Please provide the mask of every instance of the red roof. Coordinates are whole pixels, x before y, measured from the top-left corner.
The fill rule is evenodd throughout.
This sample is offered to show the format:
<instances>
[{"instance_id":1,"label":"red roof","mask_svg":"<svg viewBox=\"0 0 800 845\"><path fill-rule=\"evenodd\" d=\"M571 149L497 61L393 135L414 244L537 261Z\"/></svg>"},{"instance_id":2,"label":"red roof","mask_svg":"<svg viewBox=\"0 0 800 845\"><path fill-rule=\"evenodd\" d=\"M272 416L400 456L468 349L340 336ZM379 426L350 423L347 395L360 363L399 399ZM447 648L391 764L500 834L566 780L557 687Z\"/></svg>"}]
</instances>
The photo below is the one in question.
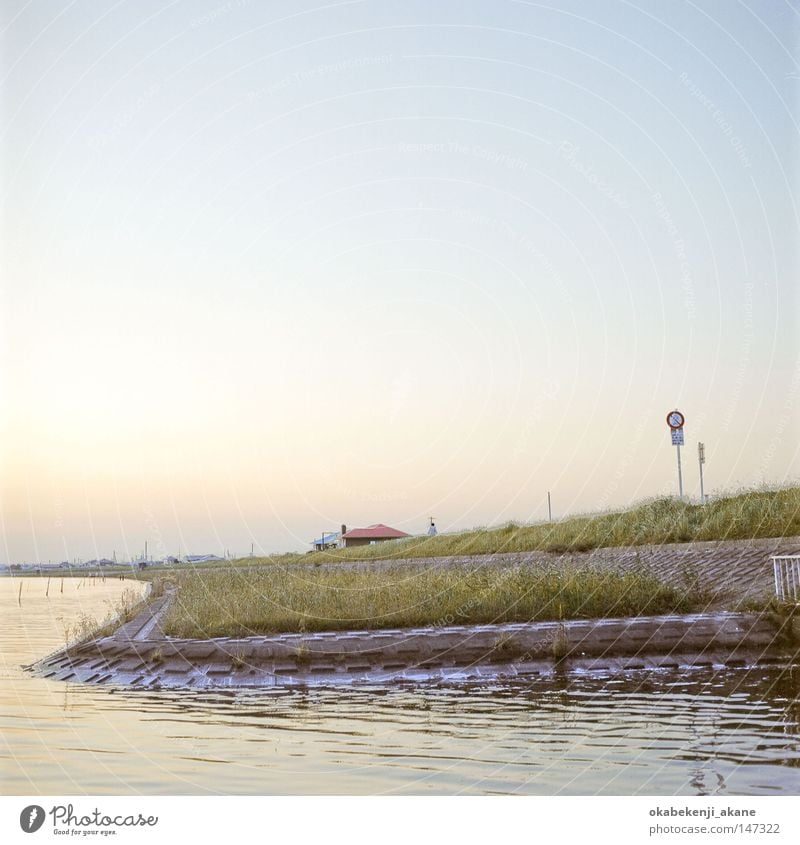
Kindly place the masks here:
<instances>
[{"instance_id":1,"label":"red roof","mask_svg":"<svg viewBox=\"0 0 800 845\"><path fill-rule=\"evenodd\" d=\"M408 537L411 535L397 529L381 524L376 524L365 528L357 528L349 531L341 536L345 539L355 539L359 538L380 539L388 539Z\"/></svg>"}]
</instances>

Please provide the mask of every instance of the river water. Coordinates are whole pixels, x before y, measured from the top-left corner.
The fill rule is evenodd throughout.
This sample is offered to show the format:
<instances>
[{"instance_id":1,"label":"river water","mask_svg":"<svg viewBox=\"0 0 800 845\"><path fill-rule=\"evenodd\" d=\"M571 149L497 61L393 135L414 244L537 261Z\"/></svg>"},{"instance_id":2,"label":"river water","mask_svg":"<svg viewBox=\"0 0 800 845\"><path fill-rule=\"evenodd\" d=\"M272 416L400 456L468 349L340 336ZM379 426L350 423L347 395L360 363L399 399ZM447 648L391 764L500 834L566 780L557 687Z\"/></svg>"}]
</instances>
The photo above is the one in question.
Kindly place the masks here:
<instances>
[{"instance_id":1,"label":"river water","mask_svg":"<svg viewBox=\"0 0 800 845\"><path fill-rule=\"evenodd\" d=\"M63 579L53 579L46 597L46 578L0 580L0 793L5 794L404 794L655 795L799 795L800 787L800 667L763 667L750 669L635 672L615 677L577 676L464 686L366 687L257 692L141 691L42 680L20 667L64 645L64 628L84 614L102 619L124 589L141 588L132 581Z\"/></svg>"}]
</instances>

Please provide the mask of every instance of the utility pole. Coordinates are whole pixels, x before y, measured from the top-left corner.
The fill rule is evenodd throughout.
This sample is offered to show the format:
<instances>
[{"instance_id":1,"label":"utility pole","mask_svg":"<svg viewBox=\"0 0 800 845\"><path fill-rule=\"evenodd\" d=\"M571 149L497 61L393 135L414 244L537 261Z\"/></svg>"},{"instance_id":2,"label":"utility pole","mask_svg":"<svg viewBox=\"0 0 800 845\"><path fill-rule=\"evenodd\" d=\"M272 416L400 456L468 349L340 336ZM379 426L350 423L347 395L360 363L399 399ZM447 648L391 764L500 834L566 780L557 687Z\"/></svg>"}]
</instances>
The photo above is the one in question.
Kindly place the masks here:
<instances>
[{"instance_id":1,"label":"utility pole","mask_svg":"<svg viewBox=\"0 0 800 845\"><path fill-rule=\"evenodd\" d=\"M548 518L551 523L552 521L551 495L550 491L547 492L548 510Z\"/></svg>"},{"instance_id":2,"label":"utility pole","mask_svg":"<svg viewBox=\"0 0 800 845\"><path fill-rule=\"evenodd\" d=\"M703 466L705 462L705 448L704 443L698 441L698 454L700 478L700 492L701 504L705 504L704 484L703 471Z\"/></svg>"}]
</instances>

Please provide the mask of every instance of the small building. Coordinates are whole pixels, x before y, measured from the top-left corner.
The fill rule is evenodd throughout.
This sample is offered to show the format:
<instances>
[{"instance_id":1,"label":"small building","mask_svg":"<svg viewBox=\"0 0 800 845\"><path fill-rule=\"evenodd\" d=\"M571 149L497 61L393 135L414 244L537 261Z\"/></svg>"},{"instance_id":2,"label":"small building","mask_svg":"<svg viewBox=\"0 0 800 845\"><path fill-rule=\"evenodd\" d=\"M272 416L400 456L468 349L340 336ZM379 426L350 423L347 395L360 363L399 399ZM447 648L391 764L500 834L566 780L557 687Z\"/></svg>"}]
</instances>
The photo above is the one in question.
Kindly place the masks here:
<instances>
[{"instance_id":1,"label":"small building","mask_svg":"<svg viewBox=\"0 0 800 845\"><path fill-rule=\"evenodd\" d=\"M339 548L342 536L342 532L335 532L323 532L321 538L314 539L312 542L313 550L316 551L321 551Z\"/></svg>"},{"instance_id":2,"label":"small building","mask_svg":"<svg viewBox=\"0 0 800 845\"><path fill-rule=\"evenodd\" d=\"M376 524L363 528L358 528L349 530L341 535L341 539L345 547L351 547L368 545L385 541L409 537L410 535L402 531L388 526L384 524Z\"/></svg>"}]
</instances>

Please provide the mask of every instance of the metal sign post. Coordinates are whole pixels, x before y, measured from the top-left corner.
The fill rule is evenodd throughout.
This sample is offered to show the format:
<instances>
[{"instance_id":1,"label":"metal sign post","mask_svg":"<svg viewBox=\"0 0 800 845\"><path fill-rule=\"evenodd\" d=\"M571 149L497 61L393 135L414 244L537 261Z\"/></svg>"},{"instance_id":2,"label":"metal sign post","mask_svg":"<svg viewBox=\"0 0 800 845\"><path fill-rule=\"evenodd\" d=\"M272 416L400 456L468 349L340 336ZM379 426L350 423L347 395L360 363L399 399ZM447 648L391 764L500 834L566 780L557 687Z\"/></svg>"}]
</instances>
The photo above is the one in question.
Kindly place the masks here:
<instances>
[{"instance_id":1,"label":"metal sign post","mask_svg":"<svg viewBox=\"0 0 800 845\"><path fill-rule=\"evenodd\" d=\"M700 492L701 504L705 504L704 484L703 473L703 466L705 462L705 450L704 443L698 441L698 454L700 478Z\"/></svg>"},{"instance_id":2,"label":"metal sign post","mask_svg":"<svg viewBox=\"0 0 800 845\"><path fill-rule=\"evenodd\" d=\"M677 448L678 483L679 489L679 497L683 499L682 469L681 466L680 447L684 444L684 433L683 428L685 421L684 415L677 409L667 414L666 420L671 432L671 441Z\"/></svg>"}]
</instances>

